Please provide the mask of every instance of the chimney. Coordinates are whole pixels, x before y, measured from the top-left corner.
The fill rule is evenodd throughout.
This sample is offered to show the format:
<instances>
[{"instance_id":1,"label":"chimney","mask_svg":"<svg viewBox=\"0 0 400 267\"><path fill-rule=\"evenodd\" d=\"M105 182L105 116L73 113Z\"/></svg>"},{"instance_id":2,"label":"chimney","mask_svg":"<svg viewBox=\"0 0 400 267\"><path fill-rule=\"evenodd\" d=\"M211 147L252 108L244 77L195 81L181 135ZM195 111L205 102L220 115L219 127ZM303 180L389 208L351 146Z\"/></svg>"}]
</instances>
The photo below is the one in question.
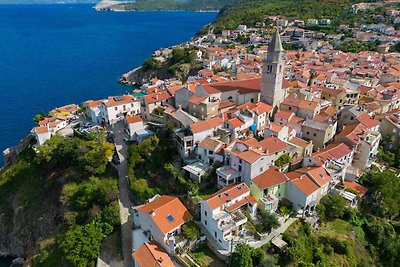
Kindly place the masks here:
<instances>
[{"instance_id":1,"label":"chimney","mask_svg":"<svg viewBox=\"0 0 400 267\"><path fill-rule=\"evenodd\" d=\"M155 209L151 210L151 216L155 216L155 210L153 210Z\"/></svg>"}]
</instances>

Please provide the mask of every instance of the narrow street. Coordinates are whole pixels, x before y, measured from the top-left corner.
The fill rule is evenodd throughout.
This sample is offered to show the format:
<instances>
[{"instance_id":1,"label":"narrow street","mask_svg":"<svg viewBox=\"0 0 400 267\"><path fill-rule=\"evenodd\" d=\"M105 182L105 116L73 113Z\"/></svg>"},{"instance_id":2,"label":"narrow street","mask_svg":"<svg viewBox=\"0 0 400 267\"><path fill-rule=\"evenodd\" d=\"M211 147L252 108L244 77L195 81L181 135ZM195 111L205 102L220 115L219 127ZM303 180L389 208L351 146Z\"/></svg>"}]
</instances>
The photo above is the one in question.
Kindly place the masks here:
<instances>
[{"instance_id":1,"label":"narrow street","mask_svg":"<svg viewBox=\"0 0 400 267\"><path fill-rule=\"evenodd\" d=\"M119 196L120 214L121 228L122 244L123 266L126 267L133 267L133 263L131 254L132 252L132 223L130 215L130 209L132 206L129 196L129 186L127 180L128 172L128 168L126 159L127 155L127 150L128 146L123 140L125 135L124 130L124 125L122 120L114 125L114 127L107 127L107 130L114 132L114 142L118 153L120 158L120 164L115 166L118 172L119 176ZM100 256L98 262L97 267L104 267L108 266L113 267L117 267L121 266L122 262L116 262L111 259L111 262L107 262Z\"/></svg>"},{"instance_id":2,"label":"narrow street","mask_svg":"<svg viewBox=\"0 0 400 267\"><path fill-rule=\"evenodd\" d=\"M114 127L112 130L114 134L114 140L117 150L119 154L121 163L116 166L119 174L119 193L120 215L121 224L122 246L122 251L124 262L124 266L130 267L133 266L131 254L132 252L132 223L130 215L130 209L132 206L129 196L129 186L127 180L128 172L127 159L126 161L127 154L127 150L128 146L123 140L125 135L124 130L124 125L122 120L114 125Z\"/></svg>"}]
</instances>

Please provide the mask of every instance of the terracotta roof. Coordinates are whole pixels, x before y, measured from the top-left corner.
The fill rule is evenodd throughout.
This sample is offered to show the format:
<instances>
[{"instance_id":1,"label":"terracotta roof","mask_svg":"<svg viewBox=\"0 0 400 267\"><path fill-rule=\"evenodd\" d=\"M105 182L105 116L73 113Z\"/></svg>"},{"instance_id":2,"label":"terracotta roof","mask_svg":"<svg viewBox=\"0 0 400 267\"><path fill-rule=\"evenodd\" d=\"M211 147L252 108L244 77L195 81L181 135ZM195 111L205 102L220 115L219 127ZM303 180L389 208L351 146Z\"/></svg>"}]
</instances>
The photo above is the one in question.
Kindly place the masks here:
<instances>
[{"instance_id":1,"label":"terracotta roof","mask_svg":"<svg viewBox=\"0 0 400 267\"><path fill-rule=\"evenodd\" d=\"M137 209L139 212L148 213L153 221L157 226L162 233L166 234L182 225L186 222L192 219L192 216L186 208L178 198L170 196L164 195L142 206Z\"/></svg>"},{"instance_id":2,"label":"terracotta roof","mask_svg":"<svg viewBox=\"0 0 400 267\"><path fill-rule=\"evenodd\" d=\"M235 117L229 120L228 121L228 122L232 127L236 129L237 128L242 127L240 126L244 125L244 121L243 123L239 118Z\"/></svg>"},{"instance_id":3,"label":"terracotta roof","mask_svg":"<svg viewBox=\"0 0 400 267\"><path fill-rule=\"evenodd\" d=\"M124 104L130 103L134 101L134 97L131 95L124 95L120 96L108 97L107 100L103 101L104 104L108 107Z\"/></svg>"},{"instance_id":4,"label":"terracotta roof","mask_svg":"<svg viewBox=\"0 0 400 267\"><path fill-rule=\"evenodd\" d=\"M125 119L128 123L129 124L140 122L142 122L143 121L140 115L133 116L129 115L128 114L125 118Z\"/></svg>"},{"instance_id":5,"label":"terracotta roof","mask_svg":"<svg viewBox=\"0 0 400 267\"><path fill-rule=\"evenodd\" d=\"M229 100L227 100L219 102L219 106L218 108L220 109L224 109L230 107L234 107L235 105L235 103L234 102Z\"/></svg>"},{"instance_id":6,"label":"terracotta roof","mask_svg":"<svg viewBox=\"0 0 400 267\"><path fill-rule=\"evenodd\" d=\"M223 188L210 196L206 199L204 200L210 207L213 210L222 206L227 202L232 200L240 196L241 195L246 194L250 192L249 188L247 187L245 183L234 183Z\"/></svg>"},{"instance_id":7,"label":"terracotta roof","mask_svg":"<svg viewBox=\"0 0 400 267\"><path fill-rule=\"evenodd\" d=\"M269 105L263 102L258 102L256 105L256 107L252 109L250 109L258 115L260 115L267 112L271 112L273 110L272 106Z\"/></svg>"},{"instance_id":8,"label":"terracotta roof","mask_svg":"<svg viewBox=\"0 0 400 267\"><path fill-rule=\"evenodd\" d=\"M99 106L102 101L103 100L98 100L94 101L92 100L88 100L90 101L86 101L86 105L89 107L95 107Z\"/></svg>"},{"instance_id":9,"label":"terracotta roof","mask_svg":"<svg viewBox=\"0 0 400 267\"><path fill-rule=\"evenodd\" d=\"M352 149L344 143L339 143L341 144L330 144L323 149L319 151L312 154L312 156L316 162L322 165L326 160L331 159L336 160L341 158L351 153Z\"/></svg>"},{"instance_id":10,"label":"terracotta roof","mask_svg":"<svg viewBox=\"0 0 400 267\"><path fill-rule=\"evenodd\" d=\"M34 128L34 131L38 134L42 134L48 132L49 132L49 130L48 126L38 126Z\"/></svg>"},{"instance_id":11,"label":"terracotta roof","mask_svg":"<svg viewBox=\"0 0 400 267\"><path fill-rule=\"evenodd\" d=\"M300 147L305 148L310 145L310 142L308 142L300 138L296 137L292 137L289 141L291 143Z\"/></svg>"},{"instance_id":12,"label":"terracotta roof","mask_svg":"<svg viewBox=\"0 0 400 267\"><path fill-rule=\"evenodd\" d=\"M287 181L288 179L284 173L280 172L278 167L274 166L270 167L266 171L259 175L255 177L252 181L262 190L281 184Z\"/></svg>"},{"instance_id":13,"label":"terracotta roof","mask_svg":"<svg viewBox=\"0 0 400 267\"><path fill-rule=\"evenodd\" d=\"M367 188L355 182L344 181L344 186L348 187L346 188L351 188L356 191L357 191L359 196L362 197L368 190Z\"/></svg>"},{"instance_id":14,"label":"terracotta roof","mask_svg":"<svg viewBox=\"0 0 400 267\"><path fill-rule=\"evenodd\" d=\"M310 195L319 189L319 186L309 177L307 175L296 172L291 172L286 174L289 178L291 183L294 185L302 192L307 196Z\"/></svg>"},{"instance_id":15,"label":"terracotta roof","mask_svg":"<svg viewBox=\"0 0 400 267\"><path fill-rule=\"evenodd\" d=\"M260 142L261 145L264 150L268 155L278 152L279 152L288 148L288 146L287 144L276 137L274 136L270 136L272 137L268 137L261 141Z\"/></svg>"},{"instance_id":16,"label":"terracotta roof","mask_svg":"<svg viewBox=\"0 0 400 267\"><path fill-rule=\"evenodd\" d=\"M171 98L171 95L167 92L169 91L162 91L160 92L155 93L148 95L147 95L143 97L145 101L146 102L150 104L151 103L155 103L161 101L167 100L167 99Z\"/></svg>"},{"instance_id":17,"label":"terracotta roof","mask_svg":"<svg viewBox=\"0 0 400 267\"><path fill-rule=\"evenodd\" d=\"M196 133L212 129L219 126L223 124L223 119L219 117L216 117L208 119L207 120L194 123L189 126L190 127L192 132L195 133Z\"/></svg>"},{"instance_id":18,"label":"terracotta roof","mask_svg":"<svg viewBox=\"0 0 400 267\"><path fill-rule=\"evenodd\" d=\"M322 167L305 167L295 170L296 172L305 174L312 178L314 182L315 182L320 186L322 186L327 183L331 180L331 178L328 172Z\"/></svg>"},{"instance_id":19,"label":"terracotta roof","mask_svg":"<svg viewBox=\"0 0 400 267\"><path fill-rule=\"evenodd\" d=\"M207 96L202 96L192 95L189 99L188 101L191 103L196 104L194 105L198 105L200 104L208 98Z\"/></svg>"},{"instance_id":20,"label":"terracotta roof","mask_svg":"<svg viewBox=\"0 0 400 267\"><path fill-rule=\"evenodd\" d=\"M210 94L235 90L238 90L240 94L243 94L251 92L259 92L261 87L261 78L255 78L257 79L253 79L234 81L229 81L216 83L212 83L203 85L204 89Z\"/></svg>"},{"instance_id":21,"label":"terracotta roof","mask_svg":"<svg viewBox=\"0 0 400 267\"><path fill-rule=\"evenodd\" d=\"M379 121L372 118L366 113L360 114L357 118L358 121L368 128L372 128L379 125Z\"/></svg>"},{"instance_id":22,"label":"terracotta roof","mask_svg":"<svg viewBox=\"0 0 400 267\"><path fill-rule=\"evenodd\" d=\"M157 242L153 241L154 242L146 242L136 251L132 255L139 267L175 267L175 266L168 254L165 251Z\"/></svg>"},{"instance_id":23,"label":"terracotta roof","mask_svg":"<svg viewBox=\"0 0 400 267\"><path fill-rule=\"evenodd\" d=\"M293 112L284 110L280 110L276 112L275 117L276 118L287 120L289 120L294 114Z\"/></svg>"},{"instance_id":24,"label":"terracotta roof","mask_svg":"<svg viewBox=\"0 0 400 267\"><path fill-rule=\"evenodd\" d=\"M201 141L198 146L210 150L214 151L218 149L218 147L224 144L224 143L218 140L214 139L210 137L207 137Z\"/></svg>"}]
</instances>

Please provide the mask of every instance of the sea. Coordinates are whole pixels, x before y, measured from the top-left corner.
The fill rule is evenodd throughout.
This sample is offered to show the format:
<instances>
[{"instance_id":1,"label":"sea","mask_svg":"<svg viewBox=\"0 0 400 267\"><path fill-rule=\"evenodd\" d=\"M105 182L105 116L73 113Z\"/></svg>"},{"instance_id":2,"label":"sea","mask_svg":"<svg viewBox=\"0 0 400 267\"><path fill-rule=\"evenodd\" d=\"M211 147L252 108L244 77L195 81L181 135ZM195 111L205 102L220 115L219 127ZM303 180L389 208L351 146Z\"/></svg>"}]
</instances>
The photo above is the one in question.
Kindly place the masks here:
<instances>
[{"instance_id":1,"label":"sea","mask_svg":"<svg viewBox=\"0 0 400 267\"><path fill-rule=\"evenodd\" d=\"M142 64L155 50L183 42L189 39L206 24L213 21L218 13L193 12L95 12L91 5L83 4L61 5L0 5L0 151L19 142L19 140L26 136L34 125L32 118L41 111L48 111L56 107L71 103L79 104L85 100L102 98L131 91L130 87L119 85L118 80L120 75Z\"/></svg>"}]
</instances>

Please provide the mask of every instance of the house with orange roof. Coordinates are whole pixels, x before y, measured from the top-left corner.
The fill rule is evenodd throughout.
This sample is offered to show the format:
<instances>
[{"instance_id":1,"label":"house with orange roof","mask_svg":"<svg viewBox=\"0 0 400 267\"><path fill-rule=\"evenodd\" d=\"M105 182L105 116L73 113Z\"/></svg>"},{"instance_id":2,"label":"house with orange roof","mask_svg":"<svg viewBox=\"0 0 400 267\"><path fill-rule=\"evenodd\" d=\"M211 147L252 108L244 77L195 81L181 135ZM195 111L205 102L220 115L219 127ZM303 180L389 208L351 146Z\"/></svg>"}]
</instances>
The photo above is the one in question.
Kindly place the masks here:
<instances>
[{"instance_id":1,"label":"house with orange roof","mask_svg":"<svg viewBox=\"0 0 400 267\"><path fill-rule=\"evenodd\" d=\"M376 158L377 152L378 154L379 143L381 139L381 134L378 132L369 130L363 123L352 124L346 125L342 131L335 136L335 143L344 143L351 147L354 147L354 155L352 165L357 168L361 170L365 169L370 167L372 163Z\"/></svg>"},{"instance_id":2,"label":"house with orange roof","mask_svg":"<svg viewBox=\"0 0 400 267\"><path fill-rule=\"evenodd\" d=\"M101 102L99 107L100 111L101 123L104 123L110 125L114 124L119 121L124 119L125 116L130 115L138 115L141 111L140 104L139 100L131 95L123 95L121 96L113 96L109 97Z\"/></svg>"},{"instance_id":3,"label":"house with orange roof","mask_svg":"<svg viewBox=\"0 0 400 267\"><path fill-rule=\"evenodd\" d=\"M56 108L50 111L49 114L51 116L59 116L70 117L76 113L79 108L79 106L75 104L69 104L64 106Z\"/></svg>"},{"instance_id":4,"label":"house with orange roof","mask_svg":"<svg viewBox=\"0 0 400 267\"><path fill-rule=\"evenodd\" d=\"M34 136L36 140L38 145L43 145L46 141L50 139L52 135L51 133L48 125L44 126L38 126L33 128L31 132Z\"/></svg>"},{"instance_id":5,"label":"house with orange roof","mask_svg":"<svg viewBox=\"0 0 400 267\"><path fill-rule=\"evenodd\" d=\"M279 200L285 198L286 194L286 183L288 179L284 173L280 171L278 167L272 166L264 172L254 178L251 182L250 188L251 194L258 202L260 208L269 211L274 211L277 209Z\"/></svg>"},{"instance_id":6,"label":"house with orange roof","mask_svg":"<svg viewBox=\"0 0 400 267\"><path fill-rule=\"evenodd\" d=\"M188 221L192 220L192 216L186 208L178 198L166 195L161 196L157 195L148 202L148 203L135 208L133 218L135 227L140 228L147 233L151 240L155 240L169 253L175 253L177 246L175 238L182 231L181 227Z\"/></svg>"},{"instance_id":7,"label":"house with orange roof","mask_svg":"<svg viewBox=\"0 0 400 267\"><path fill-rule=\"evenodd\" d=\"M103 100L89 100L83 103L83 107L85 108L85 115L95 124L100 124L102 120L100 105Z\"/></svg>"},{"instance_id":8,"label":"house with orange roof","mask_svg":"<svg viewBox=\"0 0 400 267\"><path fill-rule=\"evenodd\" d=\"M273 122L268 122L264 129L264 138L274 136L285 142L290 139L296 136L296 132L294 129L290 128L287 126L283 125Z\"/></svg>"},{"instance_id":9,"label":"house with orange roof","mask_svg":"<svg viewBox=\"0 0 400 267\"><path fill-rule=\"evenodd\" d=\"M138 250L134 251L132 255L134 262L134 267L174 267L176 266L168 255L159 243L153 241L151 242L146 242L141 246L140 246Z\"/></svg>"},{"instance_id":10,"label":"house with orange roof","mask_svg":"<svg viewBox=\"0 0 400 267\"><path fill-rule=\"evenodd\" d=\"M208 233L208 239L213 247L217 250L226 255L229 255L235 248L231 247L233 239L239 235L244 233L244 225L247 221L247 217L243 213L243 211L248 211L252 217L255 217L257 208L257 201L250 194L250 190L245 183L234 183L223 188L202 201L200 202L201 216L201 223Z\"/></svg>"},{"instance_id":11,"label":"house with orange roof","mask_svg":"<svg viewBox=\"0 0 400 267\"><path fill-rule=\"evenodd\" d=\"M129 137L132 141L134 137L136 132L146 129L142 119L140 115L134 115L136 116L128 115L124 118L125 129L124 127L124 129L128 137Z\"/></svg>"},{"instance_id":12,"label":"house with orange roof","mask_svg":"<svg viewBox=\"0 0 400 267\"><path fill-rule=\"evenodd\" d=\"M383 137L393 136L393 141L389 148L391 149L397 147L400 143L400 112L398 109L397 111L393 111L383 117L380 124L380 131Z\"/></svg>"},{"instance_id":13,"label":"house with orange roof","mask_svg":"<svg viewBox=\"0 0 400 267\"><path fill-rule=\"evenodd\" d=\"M352 165L354 154L354 147L350 147L344 143L335 143L327 146L323 149L318 150L309 156L303 158L303 166L319 166L323 167L328 171L335 183L342 181L345 177L346 172L348 167Z\"/></svg>"},{"instance_id":14,"label":"house with orange roof","mask_svg":"<svg viewBox=\"0 0 400 267\"><path fill-rule=\"evenodd\" d=\"M149 120L159 121L162 122L159 115L153 112L158 108L161 108L163 111L167 105L172 106L173 104L173 98L167 90L163 90L165 91L158 91L152 94L146 95L142 97L141 97L140 101L141 113L142 118Z\"/></svg>"},{"instance_id":15,"label":"house with orange roof","mask_svg":"<svg viewBox=\"0 0 400 267\"><path fill-rule=\"evenodd\" d=\"M320 200L324 196L328 193L330 188L332 179L329 173L322 167L305 167L286 174L289 179L286 186L286 199L291 202L295 211L302 209L304 211L313 211Z\"/></svg>"},{"instance_id":16,"label":"house with orange roof","mask_svg":"<svg viewBox=\"0 0 400 267\"><path fill-rule=\"evenodd\" d=\"M280 109L282 110L294 112L297 116L304 118L314 118L315 115L319 113L321 109L321 104L317 101L312 101L304 100L296 98L286 98L280 105Z\"/></svg>"},{"instance_id":17,"label":"house with orange roof","mask_svg":"<svg viewBox=\"0 0 400 267\"><path fill-rule=\"evenodd\" d=\"M214 117L206 120L192 123L186 128L182 129L175 134L175 138L177 145L178 150L180 154L183 159L187 159L195 149L199 142L203 141L207 137L216 137L219 135L219 131L222 127L224 122L222 118L218 117Z\"/></svg>"}]
</instances>

